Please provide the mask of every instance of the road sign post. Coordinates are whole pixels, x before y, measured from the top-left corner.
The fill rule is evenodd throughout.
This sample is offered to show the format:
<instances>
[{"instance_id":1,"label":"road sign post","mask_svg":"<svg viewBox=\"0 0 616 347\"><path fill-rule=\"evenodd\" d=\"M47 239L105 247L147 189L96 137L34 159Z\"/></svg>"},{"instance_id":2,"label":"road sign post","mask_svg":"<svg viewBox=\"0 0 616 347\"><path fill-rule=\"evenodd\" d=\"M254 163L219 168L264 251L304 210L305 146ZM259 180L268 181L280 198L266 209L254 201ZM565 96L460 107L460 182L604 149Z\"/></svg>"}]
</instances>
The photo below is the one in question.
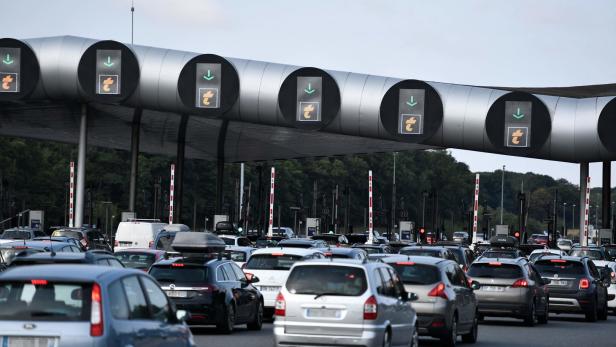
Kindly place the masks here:
<instances>
[{"instance_id":1,"label":"road sign post","mask_svg":"<svg viewBox=\"0 0 616 347\"><path fill-rule=\"evenodd\" d=\"M174 194L175 168L175 164L171 164L170 180L169 207L169 224L173 224L174 212Z\"/></svg>"},{"instance_id":2,"label":"road sign post","mask_svg":"<svg viewBox=\"0 0 616 347\"><path fill-rule=\"evenodd\" d=\"M587 178L586 176L585 198L585 204L584 208L585 210L584 214L583 233L583 237L581 237L580 243L583 247L588 245L589 228L589 216L590 194L590 176L588 176Z\"/></svg>"},{"instance_id":3,"label":"road sign post","mask_svg":"<svg viewBox=\"0 0 616 347\"><path fill-rule=\"evenodd\" d=\"M477 242L477 235L478 219L479 189L480 175L476 173L475 184L474 196L473 215L473 223L472 238L472 242L473 244Z\"/></svg>"},{"instance_id":4,"label":"road sign post","mask_svg":"<svg viewBox=\"0 0 616 347\"><path fill-rule=\"evenodd\" d=\"M372 181L372 172L373 171L369 170L369 177L368 181L369 185L369 201L368 222L368 237L367 244L373 244L373 195L372 186L373 188Z\"/></svg>"},{"instance_id":5,"label":"road sign post","mask_svg":"<svg viewBox=\"0 0 616 347\"><path fill-rule=\"evenodd\" d=\"M268 232L268 236L271 237L273 236L273 220L274 216L273 213L274 203L275 181L275 169L273 166L271 169L270 194L269 201L269 215Z\"/></svg>"},{"instance_id":6,"label":"road sign post","mask_svg":"<svg viewBox=\"0 0 616 347\"><path fill-rule=\"evenodd\" d=\"M69 227L73 228L74 224L74 177L75 169L74 162L72 161L70 162L70 166L69 173L70 171L69 186Z\"/></svg>"}]
</instances>

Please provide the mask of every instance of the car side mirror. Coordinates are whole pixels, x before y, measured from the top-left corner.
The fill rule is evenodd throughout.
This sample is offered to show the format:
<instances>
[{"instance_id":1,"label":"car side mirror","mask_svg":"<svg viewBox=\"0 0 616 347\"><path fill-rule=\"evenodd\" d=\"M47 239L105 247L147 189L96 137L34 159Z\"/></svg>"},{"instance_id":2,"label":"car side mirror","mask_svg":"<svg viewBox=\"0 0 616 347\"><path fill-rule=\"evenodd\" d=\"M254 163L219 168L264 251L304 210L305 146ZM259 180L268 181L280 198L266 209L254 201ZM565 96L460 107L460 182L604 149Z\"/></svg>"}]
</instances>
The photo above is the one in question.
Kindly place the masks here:
<instances>
[{"instance_id":1,"label":"car side mirror","mask_svg":"<svg viewBox=\"0 0 616 347\"><path fill-rule=\"evenodd\" d=\"M245 273L246 280L246 284L250 284L259 282L260 281L258 277L251 273Z\"/></svg>"},{"instance_id":2,"label":"car side mirror","mask_svg":"<svg viewBox=\"0 0 616 347\"><path fill-rule=\"evenodd\" d=\"M473 290L477 290L481 288L481 284L477 281L473 281L475 280L471 281L471 289Z\"/></svg>"},{"instance_id":3,"label":"car side mirror","mask_svg":"<svg viewBox=\"0 0 616 347\"><path fill-rule=\"evenodd\" d=\"M188 311L184 310L177 310L176 313L176 318L178 322L184 322L190 319L190 314Z\"/></svg>"},{"instance_id":4,"label":"car side mirror","mask_svg":"<svg viewBox=\"0 0 616 347\"><path fill-rule=\"evenodd\" d=\"M418 300L419 298L417 294L412 292L410 293L406 293L406 301L409 302L413 302Z\"/></svg>"}]
</instances>

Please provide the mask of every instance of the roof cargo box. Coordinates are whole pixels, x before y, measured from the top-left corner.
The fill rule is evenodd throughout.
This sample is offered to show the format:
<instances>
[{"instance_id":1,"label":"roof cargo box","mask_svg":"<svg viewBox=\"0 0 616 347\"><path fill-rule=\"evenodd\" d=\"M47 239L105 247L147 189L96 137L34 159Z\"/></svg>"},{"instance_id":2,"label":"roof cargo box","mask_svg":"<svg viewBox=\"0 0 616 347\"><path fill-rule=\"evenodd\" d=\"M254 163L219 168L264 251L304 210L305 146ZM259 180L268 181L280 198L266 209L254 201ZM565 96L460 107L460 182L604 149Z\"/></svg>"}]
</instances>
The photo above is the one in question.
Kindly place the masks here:
<instances>
[{"instance_id":1,"label":"roof cargo box","mask_svg":"<svg viewBox=\"0 0 616 347\"><path fill-rule=\"evenodd\" d=\"M510 236L502 235L498 235L493 237L490 239L490 245L493 247L516 247L520 244L517 238Z\"/></svg>"},{"instance_id":2,"label":"roof cargo box","mask_svg":"<svg viewBox=\"0 0 616 347\"><path fill-rule=\"evenodd\" d=\"M224 241L214 234L207 232L181 232L177 233L171 247L176 251L183 253L212 253L224 251L226 245Z\"/></svg>"}]
</instances>

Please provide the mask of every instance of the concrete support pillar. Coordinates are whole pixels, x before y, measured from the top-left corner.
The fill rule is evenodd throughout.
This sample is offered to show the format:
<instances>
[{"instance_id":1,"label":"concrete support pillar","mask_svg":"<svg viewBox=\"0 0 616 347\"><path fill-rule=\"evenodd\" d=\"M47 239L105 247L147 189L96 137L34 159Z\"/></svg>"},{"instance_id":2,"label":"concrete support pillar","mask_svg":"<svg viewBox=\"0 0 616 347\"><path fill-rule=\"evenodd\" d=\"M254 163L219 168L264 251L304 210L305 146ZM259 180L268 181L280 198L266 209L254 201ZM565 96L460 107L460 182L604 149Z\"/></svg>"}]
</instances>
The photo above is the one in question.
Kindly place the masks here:
<instances>
[{"instance_id":1,"label":"concrete support pillar","mask_svg":"<svg viewBox=\"0 0 616 347\"><path fill-rule=\"evenodd\" d=\"M611 161L604 161L603 163L602 180L603 178L602 195L602 229L611 229Z\"/></svg>"},{"instance_id":2,"label":"concrete support pillar","mask_svg":"<svg viewBox=\"0 0 616 347\"><path fill-rule=\"evenodd\" d=\"M586 211L586 196L587 182L587 178L589 174L589 162L580 163L580 187L579 212L579 217L580 225L579 223L580 235L580 244L583 246L587 246L588 241L586 235L584 235L585 225L585 221L587 220Z\"/></svg>"},{"instance_id":3,"label":"concrete support pillar","mask_svg":"<svg viewBox=\"0 0 616 347\"><path fill-rule=\"evenodd\" d=\"M83 225L85 201L85 190L86 162L87 140L87 121L88 107L85 103L81 105L80 127L78 149L77 177L76 184L76 193L75 216L75 227L82 227Z\"/></svg>"},{"instance_id":4,"label":"concrete support pillar","mask_svg":"<svg viewBox=\"0 0 616 347\"><path fill-rule=\"evenodd\" d=\"M186 132L189 115L183 114L181 120L178 133L175 178L174 205L175 209L174 216L174 223L181 223L181 219L183 203L183 178L185 155L185 146Z\"/></svg>"},{"instance_id":5,"label":"concrete support pillar","mask_svg":"<svg viewBox=\"0 0 616 347\"><path fill-rule=\"evenodd\" d=\"M224 176L225 153L224 149L226 137L228 126L229 120L224 120L219 131L218 139L217 144L217 166L216 189L216 197L215 210L216 214L222 214Z\"/></svg>"},{"instance_id":6,"label":"concrete support pillar","mask_svg":"<svg viewBox=\"0 0 616 347\"><path fill-rule=\"evenodd\" d=\"M131 212L135 212L136 191L138 171L138 158L139 154L140 134L140 127L141 121L142 109L138 108L134 112L132 125L131 146L131 166L129 186L129 205L128 210Z\"/></svg>"}]
</instances>

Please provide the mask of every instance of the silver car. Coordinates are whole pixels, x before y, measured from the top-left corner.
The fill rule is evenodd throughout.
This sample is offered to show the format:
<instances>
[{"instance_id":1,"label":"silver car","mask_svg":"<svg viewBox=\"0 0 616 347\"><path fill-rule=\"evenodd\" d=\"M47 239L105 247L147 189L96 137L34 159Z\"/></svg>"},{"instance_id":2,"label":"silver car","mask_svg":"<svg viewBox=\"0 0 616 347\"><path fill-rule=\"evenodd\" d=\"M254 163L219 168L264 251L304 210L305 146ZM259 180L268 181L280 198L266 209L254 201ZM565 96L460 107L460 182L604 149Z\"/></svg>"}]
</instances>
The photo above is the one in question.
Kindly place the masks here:
<instances>
[{"instance_id":1,"label":"silver car","mask_svg":"<svg viewBox=\"0 0 616 347\"><path fill-rule=\"evenodd\" d=\"M286 282L276 298L274 330L276 346L300 345L305 346L349 346L354 345L370 347L383 346L417 346L416 314L410 303L416 297L406 292L401 281L393 268L383 263L373 263L342 259L303 261L294 265Z\"/></svg>"},{"instance_id":2,"label":"silver car","mask_svg":"<svg viewBox=\"0 0 616 347\"><path fill-rule=\"evenodd\" d=\"M418 320L417 327L420 335L435 337L440 339L440 346L454 346L461 334L463 342L472 343L477 342L478 330L477 300L474 291L480 287L478 282L470 282L458 264L454 261L433 257L395 255L387 258L382 258L381 261L390 265L397 271L404 284L405 290L416 294L418 298L412 305L417 312Z\"/></svg>"}]
</instances>

